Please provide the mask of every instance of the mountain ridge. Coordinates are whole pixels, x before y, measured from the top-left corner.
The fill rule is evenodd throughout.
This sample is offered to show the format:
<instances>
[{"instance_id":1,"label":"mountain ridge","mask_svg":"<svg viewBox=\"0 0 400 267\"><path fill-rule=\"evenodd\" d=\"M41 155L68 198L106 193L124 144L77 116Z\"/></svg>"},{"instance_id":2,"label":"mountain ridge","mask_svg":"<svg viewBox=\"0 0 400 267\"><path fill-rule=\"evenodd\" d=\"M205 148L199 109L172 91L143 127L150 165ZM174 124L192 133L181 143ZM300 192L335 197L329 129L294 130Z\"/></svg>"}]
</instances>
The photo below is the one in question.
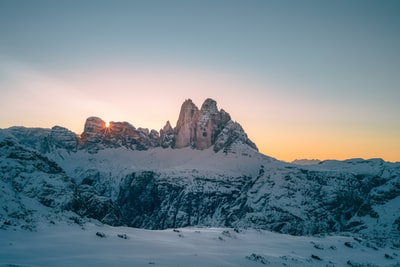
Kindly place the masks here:
<instances>
[{"instance_id":1,"label":"mountain ridge","mask_svg":"<svg viewBox=\"0 0 400 267\"><path fill-rule=\"evenodd\" d=\"M55 126L50 129L33 128L17 127L10 127L9 131L14 133L17 138L33 141L32 137L39 134L43 144L35 144L40 147L34 147L43 152L47 152L52 149L57 148L64 148L71 151L76 151L80 149L86 149L91 153L95 153L99 150L109 148L125 147L131 150L145 150L156 147L179 149L186 147L190 147L194 149L203 150L212 147L216 153L223 148L226 152L235 143L242 143L247 145L258 152L257 147L248 137L244 130L239 123L232 120L229 114L222 109L218 111L217 102L209 98L205 100L200 109L189 99L185 100L181 107L178 119L175 128L172 128L171 124L168 120L164 127L158 131L140 127L136 128L128 122L119 122L111 121L107 127L105 122L101 118L94 116L88 117L84 125L84 129L81 134L77 134L61 126Z\"/></svg>"},{"instance_id":2,"label":"mountain ridge","mask_svg":"<svg viewBox=\"0 0 400 267\"><path fill-rule=\"evenodd\" d=\"M261 154L246 142L246 135L241 127L229 118L224 111L216 109L216 103L209 99L202 112L187 101L189 113L184 110L177 130L167 122L158 136L152 131L134 127L127 123L111 123L110 127L105 127L105 122L98 118L90 117L81 137L61 126L56 126L51 129L15 127L0 130L0 198L3 204L0 210L0 228L12 227L33 228L39 216L55 222L65 214L67 220L78 222L91 218L110 225L121 225L150 229L162 229L191 226L256 228L297 235L310 235L348 232L383 245L388 243L400 248L400 163L391 163L376 159L367 160L357 159L342 161L323 161L316 165L302 166L283 162ZM174 148L174 140L178 135L181 148Z\"/></svg>"}]
</instances>

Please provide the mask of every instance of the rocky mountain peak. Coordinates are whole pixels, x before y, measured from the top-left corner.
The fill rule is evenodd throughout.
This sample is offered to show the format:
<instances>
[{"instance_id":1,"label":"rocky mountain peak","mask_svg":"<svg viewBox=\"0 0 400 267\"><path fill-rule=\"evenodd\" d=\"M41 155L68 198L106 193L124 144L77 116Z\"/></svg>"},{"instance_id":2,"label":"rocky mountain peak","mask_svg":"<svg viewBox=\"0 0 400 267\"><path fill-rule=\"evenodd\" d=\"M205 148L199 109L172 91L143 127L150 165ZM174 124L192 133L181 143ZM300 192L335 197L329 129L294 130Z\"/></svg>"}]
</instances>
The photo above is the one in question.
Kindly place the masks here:
<instances>
[{"instance_id":1,"label":"rocky mountain peak","mask_svg":"<svg viewBox=\"0 0 400 267\"><path fill-rule=\"evenodd\" d=\"M215 100L208 98L203 103L200 110L197 107L190 99L184 102L181 108L180 115L175 129L176 137L175 148L180 148L190 146L193 148L202 150L214 146L214 151L217 152L226 147L225 151L229 151L230 146L235 143L239 143L247 145L253 149L257 150L256 146L247 136L240 124L232 121L230 115L222 109L220 111Z\"/></svg>"},{"instance_id":2,"label":"rocky mountain peak","mask_svg":"<svg viewBox=\"0 0 400 267\"><path fill-rule=\"evenodd\" d=\"M189 146L194 146L195 138L195 125L199 115L199 110L197 106L193 103L191 99L186 99L181 107L180 113L177 121L175 130L176 134L175 139L175 145L174 143L175 148L181 148Z\"/></svg>"},{"instance_id":3,"label":"rocky mountain peak","mask_svg":"<svg viewBox=\"0 0 400 267\"><path fill-rule=\"evenodd\" d=\"M97 117L89 117L86 121L84 131L81 136L80 143L80 147L86 149L90 152L96 152L100 149L105 148L110 148L125 147L132 150L145 150L151 147L155 147L159 146L160 140L159 133L154 130L149 131L147 128L136 128L127 122L110 122L109 127L106 127L106 123L101 119Z\"/></svg>"},{"instance_id":4,"label":"rocky mountain peak","mask_svg":"<svg viewBox=\"0 0 400 267\"><path fill-rule=\"evenodd\" d=\"M54 148L63 148L69 151L73 151L74 152L77 150L78 146L78 138L76 134L69 130L63 127L59 126L53 126L51 130L49 137L49 145L53 145Z\"/></svg>"},{"instance_id":5,"label":"rocky mountain peak","mask_svg":"<svg viewBox=\"0 0 400 267\"><path fill-rule=\"evenodd\" d=\"M217 103L216 101L210 98L207 98L204 102L201 107L201 112L216 113L218 112Z\"/></svg>"},{"instance_id":6,"label":"rocky mountain peak","mask_svg":"<svg viewBox=\"0 0 400 267\"><path fill-rule=\"evenodd\" d=\"M89 134L94 133L98 131L106 128L106 123L101 118L97 117L89 117L88 119L87 117L84 127L84 133Z\"/></svg>"},{"instance_id":7,"label":"rocky mountain peak","mask_svg":"<svg viewBox=\"0 0 400 267\"><path fill-rule=\"evenodd\" d=\"M206 149L210 147L215 144L215 141L220 133L227 123L227 122L231 120L230 115L223 110L219 111L217 106L217 102L212 99L206 99L201 108L199 118L197 122L196 141L196 148L201 149Z\"/></svg>"},{"instance_id":8,"label":"rocky mountain peak","mask_svg":"<svg viewBox=\"0 0 400 267\"><path fill-rule=\"evenodd\" d=\"M222 149L224 149L224 152L228 152L233 144L244 144L258 151L258 149L254 142L250 140L240 124L231 120L226 123L226 124L217 138L214 145L214 151L217 152L221 150Z\"/></svg>"},{"instance_id":9,"label":"rocky mountain peak","mask_svg":"<svg viewBox=\"0 0 400 267\"><path fill-rule=\"evenodd\" d=\"M167 121L164 127L162 127L164 128L160 130L164 131L173 131L173 129L170 123L170 121Z\"/></svg>"},{"instance_id":10,"label":"rocky mountain peak","mask_svg":"<svg viewBox=\"0 0 400 267\"><path fill-rule=\"evenodd\" d=\"M167 121L165 126L160 130L160 143L161 147L165 148L169 147L173 147L175 142L175 134L174 130L171 125L169 121Z\"/></svg>"},{"instance_id":11,"label":"rocky mountain peak","mask_svg":"<svg viewBox=\"0 0 400 267\"><path fill-rule=\"evenodd\" d=\"M98 143L101 143L102 139L103 136L106 130L106 122L101 119L97 117L91 117L87 118L84 126L84 130L80 137L80 142L81 146L86 147L90 147L94 146Z\"/></svg>"},{"instance_id":12,"label":"rocky mountain peak","mask_svg":"<svg viewBox=\"0 0 400 267\"><path fill-rule=\"evenodd\" d=\"M149 131L147 128L137 128L126 122L111 122L109 127L106 127L106 123L101 119L97 117L90 117L86 120L83 132L80 139L80 147L95 152L100 149L110 147L124 147L134 150L145 150L152 147L174 148L177 149L187 147L202 150L207 149L213 146L216 152L235 143L240 143L248 145L252 148L257 150L256 146L249 140L242 127L237 123L232 122L229 114L222 109L220 111L215 100L209 98L205 100L200 109L195 105L191 99L188 99L183 102L175 128L173 128L168 120L165 126L158 132L154 130Z\"/></svg>"}]
</instances>

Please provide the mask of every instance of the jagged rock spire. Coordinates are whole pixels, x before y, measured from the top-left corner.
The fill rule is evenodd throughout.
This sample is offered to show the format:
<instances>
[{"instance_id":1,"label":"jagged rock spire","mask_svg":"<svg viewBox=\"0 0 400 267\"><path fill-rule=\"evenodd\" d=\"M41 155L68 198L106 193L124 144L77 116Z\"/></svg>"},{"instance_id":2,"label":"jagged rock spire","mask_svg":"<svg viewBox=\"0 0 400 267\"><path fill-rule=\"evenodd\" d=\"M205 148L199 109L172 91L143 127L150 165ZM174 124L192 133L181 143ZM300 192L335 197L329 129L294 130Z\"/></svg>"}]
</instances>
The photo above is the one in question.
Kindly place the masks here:
<instances>
[{"instance_id":1,"label":"jagged rock spire","mask_svg":"<svg viewBox=\"0 0 400 267\"><path fill-rule=\"evenodd\" d=\"M216 101L212 99L206 99L201 108L199 118L196 124L197 129L196 132L196 149L206 149L210 147L215 144L215 140L228 121L231 121L230 115L223 110L219 111L218 110Z\"/></svg>"},{"instance_id":2,"label":"jagged rock spire","mask_svg":"<svg viewBox=\"0 0 400 267\"><path fill-rule=\"evenodd\" d=\"M175 148L181 148L189 146L194 146L196 133L196 122L198 121L199 111L198 107L193 103L191 99L188 99L182 104L179 116L176 126L175 131L176 134L175 139Z\"/></svg>"},{"instance_id":3,"label":"jagged rock spire","mask_svg":"<svg viewBox=\"0 0 400 267\"><path fill-rule=\"evenodd\" d=\"M200 109L195 105L191 99L185 100L181 107L178 119L174 129L168 120L165 126L158 132L154 130L149 131L147 128L136 128L126 122L111 122L108 128L104 121L97 117L89 117L85 124L84 131L81 136L80 141L80 147L95 152L103 147L124 147L135 150L145 150L152 147L160 146L164 148L178 148L190 147L201 150L213 147L216 153L222 149L228 150L235 143L247 145L257 151L257 146L249 139L240 124L232 121L230 115L222 109L218 109L216 101L209 98L205 100Z\"/></svg>"},{"instance_id":4,"label":"jagged rock spire","mask_svg":"<svg viewBox=\"0 0 400 267\"><path fill-rule=\"evenodd\" d=\"M83 144L94 143L98 143L100 142L104 132L104 130L106 127L106 123L101 118L95 117L91 117L87 118L84 126L84 130L82 134L81 133L80 143Z\"/></svg>"},{"instance_id":5,"label":"jagged rock spire","mask_svg":"<svg viewBox=\"0 0 400 267\"><path fill-rule=\"evenodd\" d=\"M175 134L174 130L171 125L169 121L167 121L165 126L160 130L160 146L164 148L173 147L175 143Z\"/></svg>"}]
</instances>

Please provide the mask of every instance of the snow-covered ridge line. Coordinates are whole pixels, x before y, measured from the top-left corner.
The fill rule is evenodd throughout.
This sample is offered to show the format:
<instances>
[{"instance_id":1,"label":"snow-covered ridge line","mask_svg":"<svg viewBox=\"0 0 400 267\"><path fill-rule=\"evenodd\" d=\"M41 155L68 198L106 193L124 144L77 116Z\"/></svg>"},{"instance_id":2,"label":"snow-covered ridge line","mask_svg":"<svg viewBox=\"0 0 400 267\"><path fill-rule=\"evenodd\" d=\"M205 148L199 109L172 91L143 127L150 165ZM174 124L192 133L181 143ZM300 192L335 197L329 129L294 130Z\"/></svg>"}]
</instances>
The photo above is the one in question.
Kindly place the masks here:
<instances>
[{"instance_id":1,"label":"snow-covered ridge line","mask_svg":"<svg viewBox=\"0 0 400 267\"><path fill-rule=\"evenodd\" d=\"M79 134L74 133L67 129L60 126L55 126L51 129L12 127L6 130L13 134L19 141L34 141L31 143L27 142L25 143L44 153L49 152L58 148L62 148L72 152L82 149L94 153L106 148L115 148L124 147L131 150L145 150L157 147L178 149L188 147L195 149L202 150L212 147L216 153L221 150L226 152L230 150L231 146L235 144L243 144L248 146L257 151L256 145L250 140L240 124L232 120L229 114L223 110L218 110L216 101L211 99L206 99L200 110L189 98L182 105L178 120L174 129L168 120L166 124L160 131L152 130L150 131L146 128L137 128L127 122L110 122L108 124L100 118L96 117L90 117L86 120L83 133Z\"/></svg>"},{"instance_id":2,"label":"snow-covered ridge line","mask_svg":"<svg viewBox=\"0 0 400 267\"><path fill-rule=\"evenodd\" d=\"M55 126L49 129L14 127L5 130L9 132L20 141L27 145L36 149L43 153L46 153L58 148L62 148L72 152L83 149L93 153L106 148L115 148L124 147L131 150L145 150L156 147L169 148L181 148L190 147L194 149L203 150L212 147L216 153L221 150L226 152L230 150L231 146L235 144L244 144L257 151L256 145L250 140L240 124L232 120L229 114L223 110L218 110L216 101L211 99L206 99L200 110L189 98L182 105L178 120L174 129L168 120L166 124L160 131L152 130L145 128L137 128L127 122L109 122L109 126L101 118L95 117L90 117L86 120L83 133L77 134L61 126Z\"/></svg>"}]
</instances>

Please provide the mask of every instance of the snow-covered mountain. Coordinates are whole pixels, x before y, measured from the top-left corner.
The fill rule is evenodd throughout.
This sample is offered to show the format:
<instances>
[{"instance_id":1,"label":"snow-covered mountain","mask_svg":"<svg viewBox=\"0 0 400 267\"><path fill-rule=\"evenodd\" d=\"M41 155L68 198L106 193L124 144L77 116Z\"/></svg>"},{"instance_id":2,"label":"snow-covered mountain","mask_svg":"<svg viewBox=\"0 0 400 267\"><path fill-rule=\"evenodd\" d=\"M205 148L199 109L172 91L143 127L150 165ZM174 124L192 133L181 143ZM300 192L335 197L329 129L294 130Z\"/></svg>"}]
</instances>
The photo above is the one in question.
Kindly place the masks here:
<instances>
[{"instance_id":1,"label":"snow-covered mountain","mask_svg":"<svg viewBox=\"0 0 400 267\"><path fill-rule=\"evenodd\" d=\"M374 246L392 246L400 249L400 163L389 163L380 159L335 161L323 161L313 165L303 166L282 162L259 153L256 146L247 136L242 127L231 119L228 113L218 109L214 100L207 99L199 110L189 99L183 104L175 129L168 122L160 132L135 127L126 122L111 122L108 128L100 118L92 117L87 119L83 132L80 136L58 125L50 129L15 127L0 130L0 188L1 192L0 223L2 228L23 228L32 229L41 221L55 222L65 220L79 223L91 218L113 226L126 226L150 229L162 229L192 226L201 227L223 227L260 229L294 235L337 234L349 233L373 242Z\"/></svg>"},{"instance_id":2,"label":"snow-covered mountain","mask_svg":"<svg viewBox=\"0 0 400 267\"><path fill-rule=\"evenodd\" d=\"M130 150L145 150L157 147L170 148L181 148L190 147L195 149L202 150L212 147L216 153L222 149L228 150L233 143L237 143L246 144L256 150L258 149L253 142L249 139L241 126L236 122L232 121L230 115L223 110L218 110L216 101L207 98L199 111L198 107L189 99L182 104L178 120L173 130L168 120L166 124L159 132L155 130L150 130L146 128L136 128L127 122L110 122L109 127L106 127L106 123L101 119L97 117L91 117L87 119L84 128L84 132L78 137L74 137L65 129L63 137L61 134L56 135L60 141L65 140L65 144L68 148L77 147L81 149L85 149L90 153L94 153L105 148L113 148L124 147Z\"/></svg>"}]
</instances>

